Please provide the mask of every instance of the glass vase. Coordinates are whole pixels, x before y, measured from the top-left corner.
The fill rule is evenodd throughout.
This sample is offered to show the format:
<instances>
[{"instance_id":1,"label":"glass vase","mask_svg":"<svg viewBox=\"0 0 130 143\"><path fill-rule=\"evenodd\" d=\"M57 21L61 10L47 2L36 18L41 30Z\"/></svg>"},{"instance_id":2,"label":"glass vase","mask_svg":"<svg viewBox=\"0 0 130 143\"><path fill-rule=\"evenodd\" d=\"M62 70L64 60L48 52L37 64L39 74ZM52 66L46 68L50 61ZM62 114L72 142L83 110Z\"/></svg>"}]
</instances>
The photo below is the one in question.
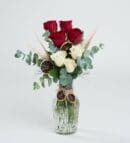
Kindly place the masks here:
<instances>
[{"instance_id":1,"label":"glass vase","mask_svg":"<svg viewBox=\"0 0 130 143\"><path fill-rule=\"evenodd\" d=\"M79 109L79 102L78 98L74 95L72 86L64 87L60 86L60 87L57 93L57 97L54 99L53 104L53 114L54 120L55 132L61 134L71 134L76 132L77 130L78 121Z\"/></svg>"}]
</instances>

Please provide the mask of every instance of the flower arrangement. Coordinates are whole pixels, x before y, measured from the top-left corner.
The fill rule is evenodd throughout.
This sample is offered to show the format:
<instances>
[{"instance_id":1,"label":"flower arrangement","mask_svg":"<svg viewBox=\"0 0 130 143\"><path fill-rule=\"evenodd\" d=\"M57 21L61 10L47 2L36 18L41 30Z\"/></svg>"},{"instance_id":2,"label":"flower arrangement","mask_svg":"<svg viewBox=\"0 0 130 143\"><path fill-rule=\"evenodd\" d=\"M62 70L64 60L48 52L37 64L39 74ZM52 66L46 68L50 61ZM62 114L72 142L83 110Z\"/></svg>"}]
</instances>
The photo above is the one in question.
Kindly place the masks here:
<instances>
[{"instance_id":1,"label":"flower arrangement","mask_svg":"<svg viewBox=\"0 0 130 143\"><path fill-rule=\"evenodd\" d=\"M88 70L93 68L92 61L93 58L95 53L96 53L102 48L103 44L99 44L99 46L92 46L90 49L89 47L91 40L93 37L95 33L95 31L86 39L83 38L83 31L78 28L74 28L72 25L72 20L67 20L69 21L61 21L59 22L59 26L58 28L58 23L55 21L48 21L42 24L45 31L42 36L43 36L44 40L48 43L48 47L46 47L41 43L42 46L45 52L44 57L38 54L39 53L33 53L31 50L28 55L19 50L17 50L15 56L16 58L20 58L25 61L28 65L34 65L38 66L41 70L42 74L43 73L38 82L34 82L33 85L33 89L38 89L45 86L45 82L46 78L48 80L48 84L51 85L52 81L56 83L58 82L63 86L67 86L65 85L71 84L72 80L76 78L83 73ZM57 29L60 27L60 30Z\"/></svg>"},{"instance_id":2,"label":"flower arrangement","mask_svg":"<svg viewBox=\"0 0 130 143\"><path fill-rule=\"evenodd\" d=\"M77 28L73 27L72 22L71 20L65 21L59 21L57 24L57 21L52 20L50 21L44 22L43 25L44 32L42 36L44 39L48 46L44 46L42 42L40 41L39 41L41 45L44 50L44 52L39 54L40 53L33 52L31 51L27 54L19 50L16 51L15 56L16 58L20 58L25 61L28 65L35 65L39 67L41 71L41 75L38 81L33 83L33 90L38 89L41 87L45 87L45 82L47 79L49 87L53 82L59 84L59 89L57 93L56 101L54 103L54 118L56 122L56 126L55 129L57 133L64 134L68 134L73 133L76 131L77 127L78 116L79 102L78 98L74 95L72 84L74 79L78 78L77 77L93 68L92 61L94 54L96 54L103 46L103 44L99 44L98 46L94 46L90 47L90 43L95 33L95 30L85 39L83 35L83 31L79 28Z\"/></svg>"}]
</instances>

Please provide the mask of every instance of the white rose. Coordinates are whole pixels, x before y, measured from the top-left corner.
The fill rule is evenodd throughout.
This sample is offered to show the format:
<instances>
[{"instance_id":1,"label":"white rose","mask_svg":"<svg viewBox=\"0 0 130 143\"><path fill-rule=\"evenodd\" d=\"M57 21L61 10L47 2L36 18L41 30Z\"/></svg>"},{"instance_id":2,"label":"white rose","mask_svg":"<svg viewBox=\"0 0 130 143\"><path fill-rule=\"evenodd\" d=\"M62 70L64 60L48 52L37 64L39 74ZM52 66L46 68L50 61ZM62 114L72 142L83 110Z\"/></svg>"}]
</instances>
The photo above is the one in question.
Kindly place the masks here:
<instances>
[{"instance_id":1,"label":"white rose","mask_svg":"<svg viewBox=\"0 0 130 143\"><path fill-rule=\"evenodd\" d=\"M67 58L66 58L64 62L64 64L68 73L72 73L75 69L77 65L73 59Z\"/></svg>"},{"instance_id":2,"label":"white rose","mask_svg":"<svg viewBox=\"0 0 130 143\"><path fill-rule=\"evenodd\" d=\"M70 53L73 59L78 59L76 58L81 57L84 51L84 50L83 46L82 48L81 45L78 45L74 46L73 44L72 48L70 48L71 53L70 51Z\"/></svg>"},{"instance_id":3,"label":"white rose","mask_svg":"<svg viewBox=\"0 0 130 143\"><path fill-rule=\"evenodd\" d=\"M52 54L50 57L55 63L58 67L61 67L64 63L65 58L67 54L66 51L57 51L57 52Z\"/></svg>"}]
</instances>

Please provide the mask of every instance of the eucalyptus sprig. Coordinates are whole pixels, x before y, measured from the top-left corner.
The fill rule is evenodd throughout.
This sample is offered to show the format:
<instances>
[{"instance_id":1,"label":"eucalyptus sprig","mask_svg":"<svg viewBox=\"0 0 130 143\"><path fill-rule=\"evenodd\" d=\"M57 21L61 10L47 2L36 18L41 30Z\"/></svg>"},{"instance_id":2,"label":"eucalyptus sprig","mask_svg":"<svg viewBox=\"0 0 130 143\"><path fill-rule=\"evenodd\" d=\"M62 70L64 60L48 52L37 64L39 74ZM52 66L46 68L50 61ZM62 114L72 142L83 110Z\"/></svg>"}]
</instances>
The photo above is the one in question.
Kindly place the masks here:
<instances>
[{"instance_id":1,"label":"eucalyptus sprig","mask_svg":"<svg viewBox=\"0 0 130 143\"><path fill-rule=\"evenodd\" d=\"M16 57L14 58L18 58L24 61L29 65L35 65L40 66L40 65L43 60L43 59L40 58L37 53L32 53L31 51L27 54L26 54L23 52L19 50L17 50L14 56Z\"/></svg>"}]
</instances>

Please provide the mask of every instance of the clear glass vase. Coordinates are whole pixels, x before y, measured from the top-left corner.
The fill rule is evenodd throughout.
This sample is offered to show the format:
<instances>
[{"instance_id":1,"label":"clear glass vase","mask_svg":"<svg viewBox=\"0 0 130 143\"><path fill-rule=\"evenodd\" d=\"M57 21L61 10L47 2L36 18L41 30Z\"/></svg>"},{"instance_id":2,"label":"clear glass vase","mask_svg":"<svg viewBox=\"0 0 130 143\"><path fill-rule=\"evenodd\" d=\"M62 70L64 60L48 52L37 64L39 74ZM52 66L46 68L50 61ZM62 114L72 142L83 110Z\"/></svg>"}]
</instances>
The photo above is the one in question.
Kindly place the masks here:
<instances>
[{"instance_id":1,"label":"clear glass vase","mask_svg":"<svg viewBox=\"0 0 130 143\"><path fill-rule=\"evenodd\" d=\"M70 87L61 87L60 85L59 91L57 93L57 97L54 99L53 104L53 114L54 120L55 132L61 134L71 134L76 132L77 130L78 119L79 111L79 101L77 97L73 94L73 90L72 87L68 86Z\"/></svg>"}]
</instances>

